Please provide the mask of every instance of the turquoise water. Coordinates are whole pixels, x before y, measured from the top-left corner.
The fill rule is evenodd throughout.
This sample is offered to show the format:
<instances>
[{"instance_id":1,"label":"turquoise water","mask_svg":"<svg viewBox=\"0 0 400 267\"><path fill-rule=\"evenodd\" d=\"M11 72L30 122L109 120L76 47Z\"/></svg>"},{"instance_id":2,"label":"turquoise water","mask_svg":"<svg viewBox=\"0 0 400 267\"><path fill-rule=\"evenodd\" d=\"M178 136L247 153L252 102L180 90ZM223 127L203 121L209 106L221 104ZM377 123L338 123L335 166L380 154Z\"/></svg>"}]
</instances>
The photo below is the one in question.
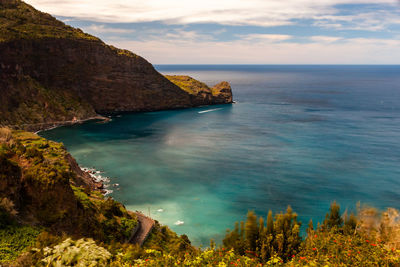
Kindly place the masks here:
<instances>
[{"instance_id":1,"label":"turquoise water","mask_svg":"<svg viewBox=\"0 0 400 267\"><path fill-rule=\"evenodd\" d=\"M63 142L81 166L92 167L104 171L118 187L111 187L113 198L122 201L130 210L142 210L181 234L186 233L196 245L208 245L210 237L220 241L226 228L232 227L234 222L243 218L249 209L265 215L270 208L275 212L283 211L289 204L298 213L305 226L311 217L314 222L321 221L331 202L336 199L344 209L354 209L358 201L378 207L400 207L400 66L204 66L156 66L163 74L187 74L212 85L224 79L232 83L235 104L181 110L122 115L105 124L91 122L80 125L64 127L41 133L44 137ZM184 225L174 225L178 221L183 221Z\"/></svg>"}]
</instances>

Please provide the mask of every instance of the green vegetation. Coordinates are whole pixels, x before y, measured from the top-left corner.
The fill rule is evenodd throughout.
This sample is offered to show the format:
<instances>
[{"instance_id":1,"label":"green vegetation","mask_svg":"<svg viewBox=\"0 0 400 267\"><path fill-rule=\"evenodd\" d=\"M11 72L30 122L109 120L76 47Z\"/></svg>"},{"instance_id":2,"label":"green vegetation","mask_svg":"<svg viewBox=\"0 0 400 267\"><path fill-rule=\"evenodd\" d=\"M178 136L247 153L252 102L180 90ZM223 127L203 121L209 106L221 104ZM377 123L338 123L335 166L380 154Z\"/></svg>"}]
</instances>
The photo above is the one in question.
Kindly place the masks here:
<instances>
[{"instance_id":1,"label":"green vegetation","mask_svg":"<svg viewBox=\"0 0 400 267\"><path fill-rule=\"evenodd\" d=\"M239 225L237 222L233 231L228 230L225 238L223 242L224 247L228 249L232 249L241 255L256 256L260 261L264 262L268 261L274 255L286 261L293 255L297 253L301 243L300 230L300 224L297 220L297 214L294 214L290 206L285 214L280 213L275 216L275 220L273 220L271 211L269 212L266 226L262 217L258 218L253 212L249 212L245 223L241 222L241 226L239 231Z\"/></svg>"},{"instance_id":2,"label":"green vegetation","mask_svg":"<svg viewBox=\"0 0 400 267\"><path fill-rule=\"evenodd\" d=\"M104 248L96 245L96 243L91 239L80 239L76 241L72 240L68 238L61 243L51 248L47 247L44 250L44 254L45 258L41 261L48 266L79 266L84 267L88 266L92 267L97 266L106 266L106 264L112 255Z\"/></svg>"},{"instance_id":3,"label":"green vegetation","mask_svg":"<svg viewBox=\"0 0 400 267\"><path fill-rule=\"evenodd\" d=\"M206 84L192 78L188 76L178 75L165 75L166 78L173 83L188 93L194 95L196 95L201 92L212 93L211 90Z\"/></svg>"},{"instance_id":4,"label":"green vegetation","mask_svg":"<svg viewBox=\"0 0 400 267\"><path fill-rule=\"evenodd\" d=\"M0 86L5 89L4 93L0 98L0 125L8 125L25 129L35 128L33 124L47 123L57 121L65 121L72 120L74 117L78 119L93 116L96 114L89 105L80 99L65 91L60 90L56 91L46 89L33 79L28 76L12 77L0 80Z\"/></svg>"},{"instance_id":5,"label":"green vegetation","mask_svg":"<svg viewBox=\"0 0 400 267\"><path fill-rule=\"evenodd\" d=\"M62 144L46 140L32 133L0 128L0 226L9 229L7 233L18 233L22 243L11 244L19 247L12 250L14 254L6 256L6 245L2 244L3 252L2 260L14 259L23 249L31 245L35 240L24 225L39 225L45 230L55 234L64 233L68 236L80 237L89 236L99 241L108 242L125 242L131 235L137 224L136 215L126 210L124 206L110 198L106 198L98 192L91 189L89 185L85 184L85 177L73 170L79 167L73 165L73 160ZM35 232L36 236L40 232Z\"/></svg>"},{"instance_id":6,"label":"green vegetation","mask_svg":"<svg viewBox=\"0 0 400 267\"><path fill-rule=\"evenodd\" d=\"M40 233L40 229L35 227L18 225L13 223L6 226L0 227L0 266L2 262L11 261L15 260L18 256L28 248L34 245L37 237Z\"/></svg>"},{"instance_id":7,"label":"green vegetation","mask_svg":"<svg viewBox=\"0 0 400 267\"><path fill-rule=\"evenodd\" d=\"M4 0L0 2L0 42L4 42L19 39L31 39L54 38L79 39L99 41L99 39L95 37L85 33L80 30L66 25L60 21L57 20L49 14L38 11L26 3L16 0Z\"/></svg>"}]
</instances>

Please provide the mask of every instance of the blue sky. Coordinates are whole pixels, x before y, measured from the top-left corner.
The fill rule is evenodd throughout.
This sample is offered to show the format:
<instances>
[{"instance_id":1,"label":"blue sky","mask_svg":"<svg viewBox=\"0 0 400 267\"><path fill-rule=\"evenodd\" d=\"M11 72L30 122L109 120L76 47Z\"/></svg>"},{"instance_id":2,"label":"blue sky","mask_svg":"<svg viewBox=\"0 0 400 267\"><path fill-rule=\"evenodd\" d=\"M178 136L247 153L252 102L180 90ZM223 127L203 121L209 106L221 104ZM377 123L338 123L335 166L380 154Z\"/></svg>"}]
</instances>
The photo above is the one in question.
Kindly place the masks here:
<instances>
[{"instance_id":1,"label":"blue sky","mask_svg":"<svg viewBox=\"0 0 400 267\"><path fill-rule=\"evenodd\" d=\"M400 0L394 0L211 0L95 0L27 0L26 2L41 10L49 13L69 24L99 37L105 42L121 48L128 49L144 57L154 64L400 64Z\"/></svg>"}]
</instances>

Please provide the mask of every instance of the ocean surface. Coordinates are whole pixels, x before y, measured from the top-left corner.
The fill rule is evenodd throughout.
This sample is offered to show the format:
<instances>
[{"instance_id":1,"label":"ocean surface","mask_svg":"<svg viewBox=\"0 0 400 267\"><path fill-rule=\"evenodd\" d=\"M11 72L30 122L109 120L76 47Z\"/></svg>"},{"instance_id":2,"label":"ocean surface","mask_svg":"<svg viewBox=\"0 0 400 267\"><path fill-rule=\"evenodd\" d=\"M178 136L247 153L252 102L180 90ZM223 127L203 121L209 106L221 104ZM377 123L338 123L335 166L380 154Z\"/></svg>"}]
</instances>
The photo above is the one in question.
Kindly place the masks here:
<instances>
[{"instance_id":1,"label":"ocean surface","mask_svg":"<svg viewBox=\"0 0 400 267\"><path fill-rule=\"evenodd\" d=\"M111 181L112 197L123 202L130 210L140 210L167 225L180 234L187 234L194 244L207 246L211 237L220 242L224 235L226 228L233 227L235 221L244 219L248 209L265 216L270 209L274 212L284 211L288 205L292 206L305 228L311 217L315 223L322 220L331 202L336 200L344 209L355 210L357 201L380 208L391 207L400 208L400 66L344 66L220 65L162 65L156 67L162 74L186 74L212 85L224 80L231 83L236 104L204 107L182 110L129 114L113 117L111 122L105 124L95 122L63 127L40 133L43 137L63 142L81 166L92 167L102 171Z\"/></svg>"}]
</instances>

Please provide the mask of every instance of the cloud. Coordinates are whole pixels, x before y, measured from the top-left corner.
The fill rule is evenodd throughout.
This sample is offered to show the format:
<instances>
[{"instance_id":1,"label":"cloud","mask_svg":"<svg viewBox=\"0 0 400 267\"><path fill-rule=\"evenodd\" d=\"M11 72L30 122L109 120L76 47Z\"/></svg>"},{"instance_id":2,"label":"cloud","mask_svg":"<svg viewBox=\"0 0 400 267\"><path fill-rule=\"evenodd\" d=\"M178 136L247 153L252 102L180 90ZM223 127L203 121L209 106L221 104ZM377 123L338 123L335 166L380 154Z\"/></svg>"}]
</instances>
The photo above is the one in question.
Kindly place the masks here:
<instances>
[{"instance_id":1,"label":"cloud","mask_svg":"<svg viewBox=\"0 0 400 267\"><path fill-rule=\"evenodd\" d=\"M108 27L104 25L99 25L93 24L91 25L86 27L82 27L82 31L83 30L89 33L94 34L108 33L119 34L132 33L136 31L133 29L127 29L111 27Z\"/></svg>"},{"instance_id":2,"label":"cloud","mask_svg":"<svg viewBox=\"0 0 400 267\"><path fill-rule=\"evenodd\" d=\"M387 10L376 10L373 12L367 12L354 14L344 15L323 15L314 17L315 22L313 24L316 26L327 28L333 28L343 30L359 30L378 31L382 30L386 28L390 25L400 24L400 16L398 12L390 12Z\"/></svg>"},{"instance_id":3,"label":"cloud","mask_svg":"<svg viewBox=\"0 0 400 267\"><path fill-rule=\"evenodd\" d=\"M400 61L400 40L357 38L343 39L338 42L310 42L306 43L284 42L263 42L262 40L251 42L240 40L225 42L217 42L205 41L201 42L192 40L177 42L170 40L163 39L147 41L146 42L123 40L109 40L113 45L128 49L143 56L155 64L185 64L189 63L204 64L328 64L398 64ZM328 36L314 36L314 40L322 39L329 40Z\"/></svg>"},{"instance_id":4,"label":"cloud","mask_svg":"<svg viewBox=\"0 0 400 267\"><path fill-rule=\"evenodd\" d=\"M322 43L329 43L338 41L342 39L341 37L325 36L311 36L310 39L315 42Z\"/></svg>"},{"instance_id":5,"label":"cloud","mask_svg":"<svg viewBox=\"0 0 400 267\"><path fill-rule=\"evenodd\" d=\"M204 0L200 1L196 0L133 0L129 1L123 0L115 0L111 1L107 0L82 0L78 1L74 0L25 0L39 9L57 16L72 17L80 19L101 22L117 22L121 23L162 21L166 23L178 24L199 23L213 23L231 25L247 25L268 26L287 25L292 24L294 19L302 19L317 18L319 16L336 16L338 11L336 7L341 4L380 4L397 5L397 0L323 0L319 1L311 0L220 0ZM332 20L327 17L325 19Z\"/></svg>"},{"instance_id":6,"label":"cloud","mask_svg":"<svg viewBox=\"0 0 400 267\"><path fill-rule=\"evenodd\" d=\"M264 41L275 42L284 41L292 38L293 37L289 35L275 34L249 34L245 35L238 35L238 36L241 40L252 41Z\"/></svg>"}]
</instances>

